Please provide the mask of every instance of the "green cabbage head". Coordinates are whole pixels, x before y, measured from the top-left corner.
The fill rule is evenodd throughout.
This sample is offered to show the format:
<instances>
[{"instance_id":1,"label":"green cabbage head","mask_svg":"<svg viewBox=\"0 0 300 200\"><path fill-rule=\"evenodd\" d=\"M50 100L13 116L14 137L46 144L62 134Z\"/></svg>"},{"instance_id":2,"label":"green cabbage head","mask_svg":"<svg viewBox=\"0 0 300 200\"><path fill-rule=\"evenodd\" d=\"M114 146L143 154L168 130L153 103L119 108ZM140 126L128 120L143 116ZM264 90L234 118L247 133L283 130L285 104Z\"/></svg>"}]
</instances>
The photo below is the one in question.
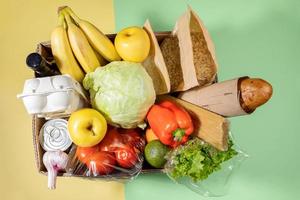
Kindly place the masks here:
<instances>
[{"instance_id":1,"label":"green cabbage head","mask_svg":"<svg viewBox=\"0 0 300 200\"><path fill-rule=\"evenodd\" d=\"M134 128L138 126L142 126L144 123L144 119L149 109L154 103L156 96L152 80L140 63L136 63L124 61L114 61L103 67L99 67L93 72L86 74L83 83L84 88L90 92L90 97L93 108L101 112L105 117L108 123L117 126L124 128Z\"/></svg>"}]
</instances>

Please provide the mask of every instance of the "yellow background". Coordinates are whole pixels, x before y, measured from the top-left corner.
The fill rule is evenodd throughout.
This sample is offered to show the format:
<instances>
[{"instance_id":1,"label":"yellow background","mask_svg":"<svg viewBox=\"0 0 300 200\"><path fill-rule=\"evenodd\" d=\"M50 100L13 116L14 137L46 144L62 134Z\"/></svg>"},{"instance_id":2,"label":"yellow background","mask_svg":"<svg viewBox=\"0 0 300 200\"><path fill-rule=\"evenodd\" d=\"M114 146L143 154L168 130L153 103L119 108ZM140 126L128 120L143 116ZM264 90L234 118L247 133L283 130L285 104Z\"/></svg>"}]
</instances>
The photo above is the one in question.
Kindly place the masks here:
<instances>
[{"instance_id":1,"label":"yellow background","mask_svg":"<svg viewBox=\"0 0 300 200\"><path fill-rule=\"evenodd\" d=\"M1 98L0 109L1 136L0 153L0 200L26 199L30 200L39 199L70 199L74 200L79 199L108 199L113 200L124 199L124 193L123 184L119 183L82 180L77 178L59 178L57 182L57 189L53 191L47 190L47 177L42 175L37 172L34 160L34 155L32 142L31 123L31 118L27 114L21 101L16 99L16 95L22 92L24 80L32 77L32 73L25 65L25 58L30 52L34 51L37 43L44 41L49 40L51 31L56 26L57 20L57 16L56 11L58 6L65 5L71 6L81 17L89 20L106 33L114 32L113 2L109 0L67 1L47 0L49 1L31 0L5 1L1 0L0 7L0 77Z\"/></svg>"}]
</instances>

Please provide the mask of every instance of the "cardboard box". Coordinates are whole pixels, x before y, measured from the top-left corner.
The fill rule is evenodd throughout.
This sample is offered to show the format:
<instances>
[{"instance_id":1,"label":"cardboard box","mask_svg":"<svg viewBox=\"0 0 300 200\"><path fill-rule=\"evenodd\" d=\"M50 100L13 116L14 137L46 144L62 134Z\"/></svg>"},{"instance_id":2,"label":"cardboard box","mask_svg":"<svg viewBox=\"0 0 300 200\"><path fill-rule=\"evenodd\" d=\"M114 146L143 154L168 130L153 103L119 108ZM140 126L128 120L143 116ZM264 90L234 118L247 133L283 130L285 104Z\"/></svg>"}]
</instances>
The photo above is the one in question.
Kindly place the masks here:
<instances>
[{"instance_id":1,"label":"cardboard box","mask_svg":"<svg viewBox=\"0 0 300 200\"><path fill-rule=\"evenodd\" d=\"M42 118L38 118L37 116L33 116L32 120L33 142L35 154L35 159L37 168L39 172L45 175L47 174L47 171L43 163L42 158L43 160L43 155L45 152L39 143L39 136L40 130L43 125L46 121L46 120ZM51 51L50 42L43 42L39 44L38 43L37 52L39 53L48 61L53 61L53 57ZM146 164L145 164L141 173L158 173L162 172L162 169L156 169ZM164 38L171 34L171 32L157 32L159 33L155 33L157 39L160 44ZM115 175L113 173L111 177L119 180L122 179L127 179L129 175L125 174L119 173ZM114 40L116 34L110 34L106 35L112 40ZM105 180L109 179L111 179L106 176L102 176L104 177L97 177L97 179L103 179ZM58 176L70 176L69 174L63 173L59 173ZM93 177L89 177L77 175L71 175L73 176L80 177L91 178Z\"/></svg>"}]
</instances>

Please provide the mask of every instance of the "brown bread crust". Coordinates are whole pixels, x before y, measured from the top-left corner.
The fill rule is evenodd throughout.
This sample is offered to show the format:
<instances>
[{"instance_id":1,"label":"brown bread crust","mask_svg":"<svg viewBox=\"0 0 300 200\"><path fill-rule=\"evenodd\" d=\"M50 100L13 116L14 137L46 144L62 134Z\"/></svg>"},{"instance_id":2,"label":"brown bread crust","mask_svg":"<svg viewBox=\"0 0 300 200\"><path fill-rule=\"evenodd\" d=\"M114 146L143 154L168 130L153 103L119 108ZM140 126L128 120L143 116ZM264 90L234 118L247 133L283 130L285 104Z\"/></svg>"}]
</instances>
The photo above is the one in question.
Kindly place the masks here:
<instances>
[{"instance_id":1,"label":"brown bread crust","mask_svg":"<svg viewBox=\"0 0 300 200\"><path fill-rule=\"evenodd\" d=\"M239 83L240 93L240 102L242 107L245 111L249 113L253 112L256 108L266 103L271 97L273 92L272 85L266 81L262 79L258 78L244 78L246 79L241 79Z\"/></svg>"}]
</instances>

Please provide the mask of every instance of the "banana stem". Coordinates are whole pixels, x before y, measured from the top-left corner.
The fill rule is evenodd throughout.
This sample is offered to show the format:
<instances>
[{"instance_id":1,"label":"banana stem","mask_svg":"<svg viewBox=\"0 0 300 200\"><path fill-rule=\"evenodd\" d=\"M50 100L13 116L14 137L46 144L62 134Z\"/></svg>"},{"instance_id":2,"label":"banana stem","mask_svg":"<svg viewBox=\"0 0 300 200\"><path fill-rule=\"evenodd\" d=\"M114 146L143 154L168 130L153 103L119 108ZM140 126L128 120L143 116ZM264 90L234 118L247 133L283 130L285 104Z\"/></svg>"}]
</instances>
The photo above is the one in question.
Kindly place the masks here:
<instances>
[{"instance_id":1,"label":"banana stem","mask_svg":"<svg viewBox=\"0 0 300 200\"><path fill-rule=\"evenodd\" d=\"M64 26L65 20L64 21L64 16L62 12L59 13L58 22L59 27L60 26Z\"/></svg>"},{"instance_id":2,"label":"banana stem","mask_svg":"<svg viewBox=\"0 0 300 200\"><path fill-rule=\"evenodd\" d=\"M72 17L74 21L78 24L81 20L73 11L70 7L66 7L64 10Z\"/></svg>"},{"instance_id":3,"label":"banana stem","mask_svg":"<svg viewBox=\"0 0 300 200\"><path fill-rule=\"evenodd\" d=\"M64 29L68 29L66 28L68 27L66 21L64 19L63 24Z\"/></svg>"},{"instance_id":4,"label":"banana stem","mask_svg":"<svg viewBox=\"0 0 300 200\"><path fill-rule=\"evenodd\" d=\"M70 18L69 12L68 14L66 10L64 10L62 11L65 18L68 26L72 23L71 16Z\"/></svg>"}]
</instances>

